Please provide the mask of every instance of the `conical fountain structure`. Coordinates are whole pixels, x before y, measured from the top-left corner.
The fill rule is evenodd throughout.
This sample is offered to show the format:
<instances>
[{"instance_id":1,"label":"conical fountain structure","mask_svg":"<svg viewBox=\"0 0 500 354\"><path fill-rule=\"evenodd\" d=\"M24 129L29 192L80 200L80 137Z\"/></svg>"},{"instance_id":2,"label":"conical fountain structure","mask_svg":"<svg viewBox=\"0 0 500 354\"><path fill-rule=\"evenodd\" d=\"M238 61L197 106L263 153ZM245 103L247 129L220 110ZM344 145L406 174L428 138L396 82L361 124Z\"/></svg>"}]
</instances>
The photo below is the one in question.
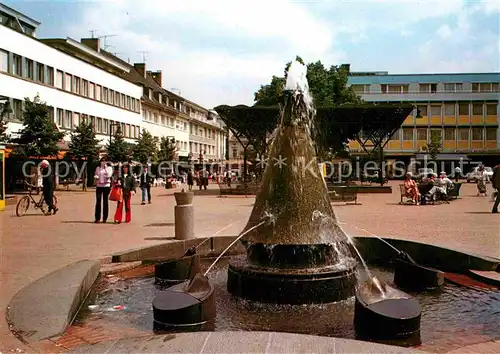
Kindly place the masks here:
<instances>
[{"instance_id":1,"label":"conical fountain structure","mask_svg":"<svg viewBox=\"0 0 500 354\"><path fill-rule=\"evenodd\" d=\"M247 249L247 260L231 263L228 272L228 290L235 295L266 302L297 303L329 302L344 299L354 294L356 261L352 256L347 237L337 225L328 195L326 186L315 155L315 148L311 135L315 112L308 90L305 66L298 62L293 62L288 73L286 90L283 96L279 123L275 131L262 181L251 216L243 232L266 220L270 221L245 235L243 239Z\"/></svg>"}]
</instances>

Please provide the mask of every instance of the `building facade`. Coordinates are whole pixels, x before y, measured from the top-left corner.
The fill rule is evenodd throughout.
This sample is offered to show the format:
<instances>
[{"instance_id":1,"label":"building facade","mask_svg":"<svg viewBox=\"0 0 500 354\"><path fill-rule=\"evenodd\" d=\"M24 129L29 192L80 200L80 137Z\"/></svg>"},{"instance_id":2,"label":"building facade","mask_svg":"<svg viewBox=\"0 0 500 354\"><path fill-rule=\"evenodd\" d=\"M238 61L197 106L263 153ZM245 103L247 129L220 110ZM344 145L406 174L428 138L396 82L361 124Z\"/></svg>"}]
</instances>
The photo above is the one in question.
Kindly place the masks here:
<instances>
[{"instance_id":1,"label":"building facade","mask_svg":"<svg viewBox=\"0 0 500 354\"><path fill-rule=\"evenodd\" d=\"M128 68L95 52L91 51L80 43L71 39L56 40L79 55L68 54L56 46L51 40L45 41L38 40L35 36L39 23L0 3L0 17L2 21L0 27L0 96L10 101L13 112L6 117L8 133L15 135L22 126L20 119L25 96L32 99L37 95L49 106L51 115L59 128L66 133L65 140L69 141L70 137L69 133L85 118L93 121L100 144L105 145L109 139L110 129L117 126L121 126L127 140L131 142L138 138L142 121L140 100L142 95L141 87L119 77L114 73L127 72ZM94 65L81 59L82 56L100 65Z\"/></svg>"},{"instance_id":2,"label":"building facade","mask_svg":"<svg viewBox=\"0 0 500 354\"><path fill-rule=\"evenodd\" d=\"M399 130L395 133L385 148L385 156L413 156L424 153L432 135L441 139L442 146L441 153L448 154L474 156L478 159L494 160L500 156L500 126L499 104L500 92L499 88L500 73L425 74L391 75L386 72L377 72L359 73L353 72L349 78L349 84L366 102L403 102L415 104L416 108L406 119ZM353 141L348 144L352 154L360 153L362 149L358 142Z\"/></svg>"}]
</instances>

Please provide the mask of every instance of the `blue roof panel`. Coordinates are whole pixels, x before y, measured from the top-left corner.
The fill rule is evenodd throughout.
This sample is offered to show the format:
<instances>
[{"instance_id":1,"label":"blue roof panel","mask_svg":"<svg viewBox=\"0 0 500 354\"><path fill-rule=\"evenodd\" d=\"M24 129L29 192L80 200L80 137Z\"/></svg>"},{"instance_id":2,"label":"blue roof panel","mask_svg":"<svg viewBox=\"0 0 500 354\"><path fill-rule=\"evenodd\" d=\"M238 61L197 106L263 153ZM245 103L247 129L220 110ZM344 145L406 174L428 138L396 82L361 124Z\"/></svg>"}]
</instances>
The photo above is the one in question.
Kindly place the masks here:
<instances>
[{"instance_id":1,"label":"blue roof panel","mask_svg":"<svg viewBox=\"0 0 500 354\"><path fill-rule=\"evenodd\" d=\"M493 72L491 73L472 73L428 74L401 74L379 75L353 76L349 76L348 81L349 84L398 84L421 83L436 83L440 82L449 83L472 82L478 83L485 82L489 83L494 82L500 82L500 73Z\"/></svg>"}]
</instances>

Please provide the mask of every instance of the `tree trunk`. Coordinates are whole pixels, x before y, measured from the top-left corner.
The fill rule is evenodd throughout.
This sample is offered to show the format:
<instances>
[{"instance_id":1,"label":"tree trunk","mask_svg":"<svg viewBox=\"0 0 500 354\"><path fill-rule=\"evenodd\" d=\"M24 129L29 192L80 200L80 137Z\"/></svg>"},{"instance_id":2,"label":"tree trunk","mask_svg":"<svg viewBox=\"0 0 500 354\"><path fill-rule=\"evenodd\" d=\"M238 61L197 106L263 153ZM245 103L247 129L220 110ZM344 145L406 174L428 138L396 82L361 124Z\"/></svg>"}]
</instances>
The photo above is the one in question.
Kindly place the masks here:
<instances>
[{"instance_id":1,"label":"tree trunk","mask_svg":"<svg viewBox=\"0 0 500 354\"><path fill-rule=\"evenodd\" d=\"M248 150L248 146L250 145L246 145L245 147L244 145L244 157L243 174L243 182L246 186L247 176L247 168Z\"/></svg>"}]
</instances>

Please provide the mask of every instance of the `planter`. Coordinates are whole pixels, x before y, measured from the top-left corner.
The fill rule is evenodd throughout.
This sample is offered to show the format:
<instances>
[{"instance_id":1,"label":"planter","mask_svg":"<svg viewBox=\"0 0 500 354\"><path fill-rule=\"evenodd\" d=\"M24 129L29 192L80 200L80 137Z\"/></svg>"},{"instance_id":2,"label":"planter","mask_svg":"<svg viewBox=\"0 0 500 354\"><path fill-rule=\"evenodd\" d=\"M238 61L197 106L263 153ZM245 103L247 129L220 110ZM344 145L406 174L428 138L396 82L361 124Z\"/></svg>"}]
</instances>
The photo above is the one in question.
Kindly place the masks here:
<instances>
[{"instance_id":1,"label":"planter","mask_svg":"<svg viewBox=\"0 0 500 354\"><path fill-rule=\"evenodd\" d=\"M187 205L192 204L192 202L194 194L193 192L175 192L174 195L177 205Z\"/></svg>"}]
</instances>

